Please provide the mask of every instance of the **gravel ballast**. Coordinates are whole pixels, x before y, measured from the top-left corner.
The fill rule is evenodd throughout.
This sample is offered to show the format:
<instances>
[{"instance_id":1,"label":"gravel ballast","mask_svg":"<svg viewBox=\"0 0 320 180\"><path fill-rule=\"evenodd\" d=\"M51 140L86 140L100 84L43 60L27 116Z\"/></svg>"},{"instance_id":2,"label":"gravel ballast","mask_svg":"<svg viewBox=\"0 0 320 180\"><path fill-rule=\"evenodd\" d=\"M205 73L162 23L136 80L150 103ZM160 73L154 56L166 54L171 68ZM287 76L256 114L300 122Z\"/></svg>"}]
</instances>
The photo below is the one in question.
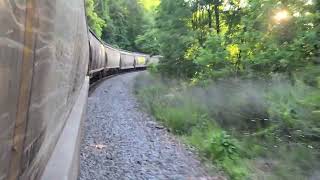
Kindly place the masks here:
<instances>
[{"instance_id":1,"label":"gravel ballast","mask_svg":"<svg viewBox=\"0 0 320 180\"><path fill-rule=\"evenodd\" d=\"M135 97L133 88L135 79L140 72L134 72L114 77L105 81L94 90L88 100L87 118L84 125L84 137L82 141L81 149L80 180L93 180L110 179L114 180L129 179L156 179L154 180L163 179L207 179L206 173L200 163L190 151L184 148L184 146L161 126L149 115L141 110Z\"/></svg>"}]
</instances>

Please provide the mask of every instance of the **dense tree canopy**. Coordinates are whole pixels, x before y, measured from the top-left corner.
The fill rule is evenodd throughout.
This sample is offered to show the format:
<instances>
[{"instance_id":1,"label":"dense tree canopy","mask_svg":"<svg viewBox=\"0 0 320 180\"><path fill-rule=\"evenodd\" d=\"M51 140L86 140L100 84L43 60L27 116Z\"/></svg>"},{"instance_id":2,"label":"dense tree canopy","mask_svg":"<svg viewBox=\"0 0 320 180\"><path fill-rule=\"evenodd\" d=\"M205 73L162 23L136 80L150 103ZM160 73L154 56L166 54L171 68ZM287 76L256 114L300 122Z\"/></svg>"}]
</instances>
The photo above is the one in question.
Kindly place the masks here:
<instances>
[{"instance_id":1,"label":"dense tree canopy","mask_svg":"<svg viewBox=\"0 0 320 180\"><path fill-rule=\"evenodd\" d=\"M163 0L160 5L157 24L162 25L158 27L162 36L159 41L162 47L169 47L170 50L163 49L166 61L170 61L173 65L180 62L182 57L187 61L191 57L194 62L202 67L200 71L205 71L210 74L219 74L223 73L233 75L244 73L249 73L255 71L266 75L272 73L286 73L291 74L308 65L314 65L317 61L319 54L318 45L319 47L319 25L318 3L316 4L305 0L279 1L275 0L265 1L246 1L234 0L230 1L214 0L195 0L176 2L172 2ZM179 38L175 40L172 35L177 33ZM171 41L175 41L174 47ZM190 47L190 41L194 42Z\"/></svg>"},{"instance_id":2,"label":"dense tree canopy","mask_svg":"<svg viewBox=\"0 0 320 180\"><path fill-rule=\"evenodd\" d=\"M153 36L154 32L153 30L149 31L148 32L149 28L153 27L153 11L159 2L160 1L147 1L145 0L141 2L138 0L86 0L87 15L88 19L88 23L90 27L100 38L106 42L118 47L129 50L134 51L141 51L156 54L157 50L153 48L148 45L150 42L154 42L155 37ZM138 42L139 46L136 46Z\"/></svg>"},{"instance_id":3,"label":"dense tree canopy","mask_svg":"<svg viewBox=\"0 0 320 180\"><path fill-rule=\"evenodd\" d=\"M97 36L101 37L102 33L103 30L106 25L106 24L105 20L100 17L97 12L95 8L95 0L86 0L86 12L88 24L93 31L97 34Z\"/></svg>"}]
</instances>

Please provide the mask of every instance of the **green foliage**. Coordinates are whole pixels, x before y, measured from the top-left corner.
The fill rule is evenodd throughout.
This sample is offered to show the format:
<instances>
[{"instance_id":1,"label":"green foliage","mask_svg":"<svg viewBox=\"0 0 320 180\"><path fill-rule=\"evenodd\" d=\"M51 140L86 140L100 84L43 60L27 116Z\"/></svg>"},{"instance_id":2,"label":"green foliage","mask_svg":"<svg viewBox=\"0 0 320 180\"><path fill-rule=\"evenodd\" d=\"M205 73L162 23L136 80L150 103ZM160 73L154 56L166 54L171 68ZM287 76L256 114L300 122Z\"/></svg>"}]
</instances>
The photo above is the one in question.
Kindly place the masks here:
<instances>
[{"instance_id":1,"label":"green foliage","mask_svg":"<svg viewBox=\"0 0 320 180\"><path fill-rule=\"evenodd\" d=\"M208 40L205 45L205 47L200 49L200 54L197 60L196 61L200 64L204 66L210 66L215 69L220 69L225 67L227 65L224 63L228 63L225 58L227 57L227 52L224 44L219 36L211 36Z\"/></svg>"},{"instance_id":2,"label":"green foliage","mask_svg":"<svg viewBox=\"0 0 320 180\"><path fill-rule=\"evenodd\" d=\"M295 141L299 141L303 142L308 143L315 140L320 140L320 129L319 131L320 124L319 120L320 116L319 112L320 93L319 89L307 86L300 82L292 86L288 86L284 87L281 85L272 90L269 95L269 111L270 119L279 126L277 129L281 131L279 135L284 135L288 136L290 140Z\"/></svg>"},{"instance_id":3,"label":"green foliage","mask_svg":"<svg viewBox=\"0 0 320 180\"><path fill-rule=\"evenodd\" d=\"M282 160L282 161L277 164L275 170L274 174L273 176L272 174L270 179L279 179L290 180L294 179L295 180L306 179L306 177L312 177L314 172L314 167L318 167L319 166L319 162L318 161L315 157L319 156L319 154L313 150L303 145L299 144L294 144L289 146L284 144L278 148L277 152L278 158ZM292 173L288 173L288 171L290 172Z\"/></svg>"},{"instance_id":4,"label":"green foliage","mask_svg":"<svg viewBox=\"0 0 320 180\"><path fill-rule=\"evenodd\" d=\"M144 7L147 11L155 11L156 7L160 4L160 0L140 0L140 2Z\"/></svg>"},{"instance_id":5,"label":"green foliage","mask_svg":"<svg viewBox=\"0 0 320 180\"><path fill-rule=\"evenodd\" d=\"M145 32L146 33L142 35L138 35L135 41L136 46L143 52L147 53L151 55L157 55L159 54L159 50L160 46L157 37L157 30L153 28L151 28Z\"/></svg>"},{"instance_id":6,"label":"green foliage","mask_svg":"<svg viewBox=\"0 0 320 180\"><path fill-rule=\"evenodd\" d=\"M185 59L185 53L187 49L191 46L193 40L192 33L188 27L188 19L191 17L192 13L188 7L188 3L183 0L162 0L159 6L158 16L157 17L156 22L158 30L158 35L160 46L160 52L164 57L160 67L165 73L183 77L192 75L194 70L194 63Z\"/></svg>"},{"instance_id":7,"label":"green foliage","mask_svg":"<svg viewBox=\"0 0 320 180\"><path fill-rule=\"evenodd\" d=\"M220 160L224 158L229 159L236 159L236 158L238 155L238 149L236 146L235 140L231 139L229 135L224 131L218 132L220 131L213 131L211 139L212 140L208 143L209 147L209 152L210 154L214 154L216 157L213 159Z\"/></svg>"},{"instance_id":8,"label":"green foliage","mask_svg":"<svg viewBox=\"0 0 320 180\"><path fill-rule=\"evenodd\" d=\"M161 107L160 109L159 107L155 113L156 118L164 122L167 126L171 128L174 133L179 134L184 134L189 133L190 129L196 125L197 117L192 112L190 108L185 107L181 107L177 108L172 107L164 108L166 107Z\"/></svg>"},{"instance_id":9,"label":"green foliage","mask_svg":"<svg viewBox=\"0 0 320 180\"><path fill-rule=\"evenodd\" d=\"M158 66L155 64L150 64L147 69L148 69L148 71L152 74L158 74L159 72Z\"/></svg>"},{"instance_id":10,"label":"green foliage","mask_svg":"<svg viewBox=\"0 0 320 180\"><path fill-rule=\"evenodd\" d=\"M140 49L135 42L138 36L143 34L146 30L146 28L150 22L147 21L146 13L144 9L138 0L109 0L108 9L110 20L107 27L104 31L103 39L107 42L114 45L127 50L136 51Z\"/></svg>"},{"instance_id":11,"label":"green foliage","mask_svg":"<svg viewBox=\"0 0 320 180\"><path fill-rule=\"evenodd\" d=\"M86 7L88 23L90 27L100 38L106 42L118 47L128 50L135 51L140 51L148 53L158 54L157 40L154 32L153 25L153 21L154 14L150 12L152 7L156 7L156 2L148 5L148 9L144 8L143 4L141 4L139 0L86 0Z\"/></svg>"},{"instance_id":12,"label":"green foliage","mask_svg":"<svg viewBox=\"0 0 320 180\"><path fill-rule=\"evenodd\" d=\"M230 58L228 58L229 54L228 50L225 47L226 45L221 37L215 35L210 37L209 38L204 47L200 48L199 53L199 55L195 61L197 63L201 65L202 69L202 74L204 73L208 76L205 78L215 78L226 77L232 74L232 66L231 66L233 62L229 60ZM231 58L231 53L230 52L230 56Z\"/></svg>"},{"instance_id":13,"label":"green foliage","mask_svg":"<svg viewBox=\"0 0 320 180\"><path fill-rule=\"evenodd\" d=\"M107 25L106 24L105 20L98 16L98 15L95 11L95 7L94 9L95 4L95 0L86 0L86 13L89 27L95 32L97 36L101 37L102 35L103 28Z\"/></svg>"},{"instance_id":14,"label":"green foliage","mask_svg":"<svg viewBox=\"0 0 320 180\"><path fill-rule=\"evenodd\" d=\"M313 177L320 165L319 160L320 136L319 125L320 113L320 92L318 88L307 85L302 81L297 80L293 83L285 76L274 76L272 80L255 80L232 79L220 81L212 81L203 87L186 84L182 82L169 80L157 73L152 76L141 76L137 81L137 93L139 98L151 113L174 133L184 137L188 143L194 146L205 160L210 161L220 168L233 179L307 179Z\"/></svg>"},{"instance_id":15,"label":"green foliage","mask_svg":"<svg viewBox=\"0 0 320 180\"><path fill-rule=\"evenodd\" d=\"M233 179L246 179L249 174L247 166L244 162L241 161L242 153L239 146L239 142L233 138L225 131L220 129L214 121L210 119L205 110L205 107L201 105L186 92L183 87L177 88L176 87L171 89L171 83L166 83L163 78L161 81L160 77L140 76L136 82L136 88L138 97L149 111L160 121L165 125L174 133L182 136L186 138L187 142L196 147L203 156L204 157L214 163L220 168L224 170Z\"/></svg>"},{"instance_id":16,"label":"green foliage","mask_svg":"<svg viewBox=\"0 0 320 180\"><path fill-rule=\"evenodd\" d=\"M220 129L211 127L204 129L194 129L192 135L188 137L188 141L193 145L198 148L201 153L208 159L209 159L220 167L233 179L247 179L249 176L249 171L247 165L241 157L240 149L237 140L233 138L224 131Z\"/></svg>"},{"instance_id":17,"label":"green foliage","mask_svg":"<svg viewBox=\"0 0 320 180\"><path fill-rule=\"evenodd\" d=\"M275 73L284 73L293 78L293 74L307 66L312 66L319 62L319 28L318 24L320 17L317 3L308 4L306 1L249 1L245 4L235 0L224 3L221 1L169 1L163 0L159 6L158 19L159 41L161 46L161 52L165 57L163 71L177 75L187 70L186 76L190 77L190 72L196 79L199 73L209 78L216 78L245 75L249 77L257 76L262 77L268 77ZM279 18L278 13L287 14L283 19ZM190 60L194 61L194 63L187 62Z\"/></svg>"}]
</instances>

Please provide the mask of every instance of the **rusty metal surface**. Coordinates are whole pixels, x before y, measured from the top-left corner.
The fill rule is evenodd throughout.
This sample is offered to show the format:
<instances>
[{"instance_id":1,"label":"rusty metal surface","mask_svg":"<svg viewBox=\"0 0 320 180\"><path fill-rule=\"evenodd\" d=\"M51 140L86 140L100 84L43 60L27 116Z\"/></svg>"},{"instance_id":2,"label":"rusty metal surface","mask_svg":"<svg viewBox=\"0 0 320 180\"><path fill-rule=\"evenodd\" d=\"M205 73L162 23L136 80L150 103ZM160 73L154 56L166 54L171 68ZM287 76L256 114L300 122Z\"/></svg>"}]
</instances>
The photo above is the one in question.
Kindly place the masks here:
<instances>
[{"instance_id":1,"label":"rusty metal surface","mask_svg":"<svg viewBox=\"0 0 320 180\"><path fill-rule=\"evenodd\" d=\"M0 180L8 179L9 177L11 154L11 150L13 147L13 138L17 109L19 95L21 67L23 57L24 45L25 16L26 12L26 1L22 1L13 3L6 0L4 1L0 1L0 21L2 25L0 27L0 81L1 85L0 92Z\"/></svg>"},{"instance_id":2,"label":"rusty metal surface","mask_svg":"<svg viewBox=\"0 0 320 180\"><path fill-rule=\"evenodd\" d=\"M8 178L14 180L18 178L20 173L21 165L21 161L23 156L24 146L27 134L26 129L28 121L28 111L30 103L30 98L32 86L34 67L36 40L36 30L39 20L37 15L36 6L36 0L26 0L26 15L25 22L24 39L22 57L21 70L20 85L18 99L18 103L15 122L13 139L12 143L13 143L12 148L10 166L9 174Z\"/></svg>"}]
</instances>

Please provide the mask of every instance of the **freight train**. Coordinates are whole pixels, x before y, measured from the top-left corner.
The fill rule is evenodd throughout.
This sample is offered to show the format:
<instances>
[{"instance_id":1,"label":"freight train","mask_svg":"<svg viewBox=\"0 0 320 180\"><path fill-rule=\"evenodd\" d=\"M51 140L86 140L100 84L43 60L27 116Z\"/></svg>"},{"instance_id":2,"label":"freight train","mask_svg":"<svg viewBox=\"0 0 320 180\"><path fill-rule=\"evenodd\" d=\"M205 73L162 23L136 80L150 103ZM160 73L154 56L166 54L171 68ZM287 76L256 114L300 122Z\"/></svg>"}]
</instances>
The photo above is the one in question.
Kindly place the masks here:
<instances>
[{"instance_id":1,"label":"freight train","mask_svg":"<svg viewBox=\"0 0 320 180\"><path fill-rule=\"evenodd\" d=\"M151 56L147 54L126 51L121 49L115 48L99 39L92 30L89 30L89 56L88 75L91 80L96 80L108 75L113 74L124 71L144 69L150 64L157 64L162 56Z\"/></svg>"}]
</instances>

